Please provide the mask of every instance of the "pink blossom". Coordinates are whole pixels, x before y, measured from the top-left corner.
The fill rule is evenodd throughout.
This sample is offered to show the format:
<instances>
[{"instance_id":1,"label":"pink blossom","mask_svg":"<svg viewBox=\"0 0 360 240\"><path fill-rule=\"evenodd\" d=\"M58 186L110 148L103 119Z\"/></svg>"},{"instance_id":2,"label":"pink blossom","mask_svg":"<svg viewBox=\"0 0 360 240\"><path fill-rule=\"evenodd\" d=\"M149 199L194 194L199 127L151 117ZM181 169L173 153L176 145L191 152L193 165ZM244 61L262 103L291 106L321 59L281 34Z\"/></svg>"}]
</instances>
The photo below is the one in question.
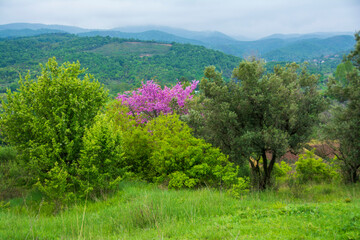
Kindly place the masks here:
<instances>
[{"instance_id":1,"label":"pink blossom","mask_svg":"<svg viewBox=\"0 0 360 240\"><path fill-rule=\"evenodd\" d=\"M186 101L192 99L193 96L191 94L196 88L199 81L194 80L190 85L191 86L184 87L184 85L179 82L174 87L170 88L166 86L162 89L158 84L151 80L143 84L141 88L131 92L125 92L125 94L119 94L117 98L122 101L122 103L128 106L130 110L129 114L139 118L142 123L146 122L150 119L156 117L160 114L166 114L175 112L180 113L187 113L187 110L185 106Z\"/></svg>"}]
</instances>

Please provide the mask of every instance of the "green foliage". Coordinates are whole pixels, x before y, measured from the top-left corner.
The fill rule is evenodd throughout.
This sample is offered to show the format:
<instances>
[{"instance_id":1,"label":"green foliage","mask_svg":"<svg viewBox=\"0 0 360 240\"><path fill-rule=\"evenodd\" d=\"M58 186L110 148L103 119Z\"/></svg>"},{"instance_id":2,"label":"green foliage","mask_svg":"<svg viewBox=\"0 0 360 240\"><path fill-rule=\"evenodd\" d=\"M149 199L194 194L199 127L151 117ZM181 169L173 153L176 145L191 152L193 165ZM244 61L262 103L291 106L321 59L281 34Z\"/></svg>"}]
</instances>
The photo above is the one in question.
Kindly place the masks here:
<instances>
[{"instance_id":1,"label":"green foliage","mask_svg":"<svg viewBox=\"0 0 360 240\"><path fill-rule=\"evenodd\" d=\"M144 130L150 135L150 142L152 150L151 156L149 160L151 168L147 170L147 174L148 178L152 179L156 182L169 180L169 187L177 188L180 186L192 187L201 185L218 186L223 182L224 186L228 185L236 180L237 171L228 160L226 156L221 153L219 149L213 147L202 139L198 139L192 136L190 128L184 123L180 121L178 115L164 115L152 120L148 122Z\"/></svg>"},{"instance_id":2,"label":"green foliage","mask_svg":"<svg viewBox=\"0 0 360 240\"><path fill-rule=\"evenodd\" d=\"M335 76L336 81L343 86L347 85L347 80L346 78L348 73L352 72L354 69L354 68L353 64L349 61L345 61L345 62L339 64L336 69Z\"/></svg>"},{"instance_id":3,"label":"green foliage","mask_svg":"<svg viewBox=\"0 0 360 240\"><path fill-rule=\"evenodd\" d=\"M22 187L26 182L29 178L21 161L18 159L17 154L18 154L15 148L11 146L7 145L8 146L0 146L0 200L13 198L14 197L18 197L22 195L24 190Z\"/></svg>"},{"instance_id":4,"label":"green foliage","mask_svg":"<svg viewBox=\"0 0 360 240\"><path fill-rule=\"evenodd\" d=\"M177 171L175 172L174 172L169 175L169 180L170 178L168 185L169 189L178 189L186 187L188 188L192 188L196 186L198 182L197 179L191 178L190 178L183 172Z\"/></svg>"},{"instance_id":5,"label":"green foliage","mask_svg":"<svg viewBox=\"0 0 360 240\"><path fill-rule=\"evenodd\" d=\"M95 49L91 50L90 52L98 53L105 56L125 56L129 54L132 54L137 55L143 57L157 55L163 55L167 53L170 49L173 46L170 44L166 44L146 42L123 42L121 43L117 42L113 42L108 44L107 44Z\"/></svg>"},{"instance_id":6,"label":"green foliage","mask_svg":"<svg viewBox=\"0 0 360 240\"><path fill-rule=\"evenodd\" d=\"M315 155L315 149L312 150L300 155L298 161L295 163L296 167L296 177L303 183L312 181L317 182L330 181L335 178L338 174L331 166L323 162L322 158L317 158Z\"/></svg>"},{"instance_id":7,"label":"green foliage","mask_svg":"<svg viewBox=\"0 0 360 240\"><path fill-rule=\"evenodd\" d=\"M355 32L355 38L356 42L355 49L349 54L348 59L351 60L354 65L359 69L360 69L360 32L359 30L356 34Z\"/></svg>"},{"instance_id":8,"label":"green foliage","mask_svg":"<svg viewBox=\"0 0 360 240\"><path fill-rule=\"evenodd\" d=\"M38 181L35 185L42 193L50 199L55 201L56 205L55 207L58 208L63 204L68 203L73 200L75 196L74 191L73 176L71 176L64 165L59 166L58 162L55 162L53 167L46 173L46 178L42 179L39 178Z\"/></svg>"},{"instance_id":9,"label":"green foliage","mask_svg":"<svg viewBox=\"0 0 360 240\"><path fill-rule=\"evenodd\" d=\"M273 176L277 178L281 178L285 177L289 174L292 169L292 168L289 164L284 161L279 162L281 163L276 163L275 162L273 171Z\"/></svg>"},{"instance_id":10,"label":"green foliage","mask_svg":"<svg viewBox=\"0 0 360 240\"><path fill-rule=\"evenodd\" d=\"M150 137L148 133L144 131L143 125L139 125L136 121L134 116L128 114L129 110L124 104L123 106L119 100L114 100L110 105L107 111L107 114L112 117L113 120L118 129L122 132L122 147L124 154L123 158L124 164L127 168L128 171L135 173L138 178L142 179L151 180L147 178L147 173L150 168L150 164L149 159L152 153L152 149L150 146Z\"/></svg>"},{"instance_id":11,"label":"green foliage","mask_svg":"<svg viewBox=\"0 0 360 240\"><path fill-rule=\"evenodd\" d=\"M0 162L9 162L7 161L15 160L17 155L17 152L15 148L11 146L0 146Z\"/></svg>"},{"instance_id":12,"label":"green foliage","mask_svg":"<svg viewBox=\"0 0 360 240\"><path fill-rule=\"evenodd\" d=\"M228 83L223 80L221 73L215 71L214 67L205 68L205 76L200 82L201 97L187 118L188 123L195 129L196 136L201 136L230 156L231 161L244 166L251 158L255 160L250 162L256 187L263 189L270 185L271 173L276 161L290 149L297 151L308 141L312 132L312 127L318 123L318 115L324 108L324 100L317 91L317 77L308 73L305 68L301 68L296 63L288 64L284 67L276 66L272 73L265 74L265 70L262 61L242 61L238 68L234 68L233 76L236 80Z\"/></svg>"},{"instance_id":13,"label":"green foliage","mask_svg":"<svg viewBox=\"0 0 360 240\"><path fill-rule=\"evenodd\" d=\"M32 177L31 183L36 183L50 197L55 197L57 191L66 192L72 187L72 178L76 176L76 170L80 152L83 147L83 138L86 128L91 126L97 113L104 105L107 100L107 94L98 82L92 80L91 76L85 75L83 81L79 77L84 71L80 69L80 63L65 63L60 67L53 57L42 69L42 74L35 80L30 79L29 75L19 81L20 88L18 92L7 91L7 101L3 101L4 111L1 115L1 127L5 140L17 148L21 157L25 161L26 169Z\"/></svg>"},{"instance_id":14,"label":"green foliage","mask_svg":"<svg viewBox=\"0 0 360 240\"><path fill-rule=\"evenodd\" d=\"M121 179L121 177L124 173L124 163L122 145L122 133L115 124L113 119L109 116L105 114L101 114L95 117L95 121L93 125L85 131L83 139L83 148L78 163L78 165L76 170L79 178L78 182L80 186L80 192L85 195L96 196L110 190L113 190L117 185Z\"/></svg>"},{"instance_id":15,"label":"green foliage","mask_svg":"<svg viewBox=\"0 0 360 240\"><path fill-rule=\"evenodd\" d=\"M248 177L240 177L236 180L238 181L234 184L232 186L228 191L228 193L232 196L236 198L239 198L245 194L248 193L251 186L250 182L250 178Z\"/></svg>"},{"instance_id":16,"label":"green foliage","mask_svg":"<svg viewBox=\"0 0 360 240\"><path fill-rule=\"evenodd\" d=\"M352 67L350 63L348 62L343 63L344 66L349 66L345 72L346 78L334 78L329 82L327 94L337 100L331 112L331 118L327 125L324 128L327 139L330 140L328 144L332 147L338 159L341 163L341 166L348 182L354 183L359 181L360 157L360 123L360 78L359 55L360 38L358 33L356 36L357 41L356 48L348 57L355 64L356 68Z\"/></svg>"},{"instance_id":17,"label":"green foliage","mask_svg":"<svg viewBox=\"0 0 360 240\"><path fill-rule=\"evenodd\" d=\"M124 152L124 165L128 166L128 170L133 172L142 179L153 182L165 184L170 188L176 189L185 187L190 188L204 185L211 186L220 186L229 187L237 181L238 169L229 162L227 157L221 153L219 149L213 147L202 139L198 139L193 136L191 128L187 126L184 122L180 121L178 115L162 115L149 121L146 125L138 124L123 105L116 102L111 111L118 112L114 116L115 122L123 132L123 137L122 144Z\"/></svg>"}]
</instances>

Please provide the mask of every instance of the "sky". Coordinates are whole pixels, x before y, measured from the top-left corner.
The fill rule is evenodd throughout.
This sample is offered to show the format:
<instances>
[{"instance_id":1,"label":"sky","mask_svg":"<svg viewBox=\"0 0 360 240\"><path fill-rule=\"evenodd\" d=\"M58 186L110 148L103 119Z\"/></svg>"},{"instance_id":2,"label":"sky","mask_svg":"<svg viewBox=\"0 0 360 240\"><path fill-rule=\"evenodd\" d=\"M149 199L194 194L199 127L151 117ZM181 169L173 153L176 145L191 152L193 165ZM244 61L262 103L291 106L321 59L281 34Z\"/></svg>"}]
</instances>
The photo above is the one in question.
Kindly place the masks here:
<instances>
[{"instance_id":1,"label":"sky","mask_svg":"<svg viewBox=\"0 0 360 240\"><path fill-rule=\"evenodd\" d=\"M244 36L252 38L258 38L277 33L288 34L295 33L332 32L354 32L360 30L360 0L0 0L0 24L21 22L68 25L94 29L109 29L117 27L153 25L181 28L198 31L219 31L232 36Z\"/></svg>"}]
</instances>

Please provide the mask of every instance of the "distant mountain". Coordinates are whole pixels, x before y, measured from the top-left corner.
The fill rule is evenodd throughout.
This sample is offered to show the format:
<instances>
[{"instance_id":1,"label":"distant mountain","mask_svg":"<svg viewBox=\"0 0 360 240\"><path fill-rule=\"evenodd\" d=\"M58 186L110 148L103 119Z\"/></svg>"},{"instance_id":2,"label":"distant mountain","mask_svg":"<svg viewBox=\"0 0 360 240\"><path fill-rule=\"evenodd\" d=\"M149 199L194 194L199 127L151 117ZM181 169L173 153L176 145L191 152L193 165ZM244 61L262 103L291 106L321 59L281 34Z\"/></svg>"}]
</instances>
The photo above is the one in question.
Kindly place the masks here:
<instances>
[{"instance_id":1,"label":"distant mountain","mask_svg":"<svg viewBox=\"0 0 360 240\"><path fill-rule=\"evenodd\" d=\"M95 36L101 36L105 37L107 36L114 37L131 39L135 39L149 41L158 41L170 43L172 42L183 43L188 43L198 45L205 45L204 43L193 39L189 39L170 34L169 34L165 32L155 30L151 30L143 32L136 33L132 32L123 32L117 31L111 30L113 31L93 31L81 33L78 34L78 36L86 36L90 37Z\"/></svg>"},{"instance_id":2,"label":"distant mountain","mask_svg":"<svg viewBox=\"0 0 360 240\"><path fill-rule=\"evenodd\" d=\"M294 40L312 39L314 38L323 39L332 37L340 35L345 35L354 36L354 33L352 32L317 32L319 33L300 34L275 34L262 38L262 40L267 39L275 39Z\"/></svg>"},{"instance_id":3,"label":"distant mountain","mask_svg":"<svg viewBox=\"0 0 360 240\"><path fill-rule=\"evenodd\" d=\"M64 32L64 31L52 29L35 29L37 30L31 29L3 29L5 30L0 30L0 38L7 38L20 37L33 36L42 34L53 33L57 33Z\"/></svg>"},{"instance_id":4,"label":"distant mountain","mask_svg":"<svg viewBox=\"0 0 360 240\"><path fill-rule=\"evenodd\" d=\"M235 34L237 35L232 35L230 36L236 40L241 41L252 41L256 40L255 38L251 38L243 35L241 35Z\"/></svg>"},{"instance_id":5,"label":"distant mountain","mask_svg":"<svg viewBox=\"0 0 360 240\"><path fill-rule=\"evenodd\" d=\"M0 25L0 38L37 35L43 33L47 33L59 31L77 34L80 36L108 36L113 37L170 43L174 42L194 44L221 51L225 53L244 58L250 56L255 56L263 58L268 61L300 61L315 59L325 55L348 53L353 48L355 41L352 33L348 32L342 33L337 32L333 33L288 34L276 34L254 41L240 41L220 32L212 31L192 31L176 28L160 26L146 26L124 27L107 30L93 30L69 26L55 25L20 23Z\"/></svg>"},{"instance_id":6,"label":"distant mountain","mask_svg":"<svg viewBox=\"0 0 360 240\"><path fill-rule=\"evenodd\" d=\"M306 39L293 42L285 44L284 46L274 50L263 53L262 57L270 61L307 61L318 58L322 56L337 54L341 54L342 55L348 53L353 47L355 43L355 40L353 36L345 35L336 36L324 39Z\"/></svg>"},{"instance_id":7,"label":"distant mountain","mask_svg":"<svg viewBox=\"0 0 360 240\"><path fill-rule=\"evenodd\" d=\"M57 30L74 34L82 32L90 31L90 30L78 27L61 25L49 25L37 23L12 23L8 24L0 25L0 30L18 30L29 29L33 30L46 29L50 29Z\"/></svg>"},{"instance_id":8,"label":"distant mountain","mask_svg":"<svg viewBox=\"0 0 360 240\"><path fill-rule=\"evenodd\" d=\"M193 31L177 28L168 27L164 26L158 26L148 25L150 26L145 26L125 27L115 28L111 30L113 30L127 32L138 33L153 30L155 30L163 32L181 37L185 38L199 40L197 41L208 42L205 40L213 38L236 41L236 40L220 32L214 31Z\"/></svg>"}]
</instances>

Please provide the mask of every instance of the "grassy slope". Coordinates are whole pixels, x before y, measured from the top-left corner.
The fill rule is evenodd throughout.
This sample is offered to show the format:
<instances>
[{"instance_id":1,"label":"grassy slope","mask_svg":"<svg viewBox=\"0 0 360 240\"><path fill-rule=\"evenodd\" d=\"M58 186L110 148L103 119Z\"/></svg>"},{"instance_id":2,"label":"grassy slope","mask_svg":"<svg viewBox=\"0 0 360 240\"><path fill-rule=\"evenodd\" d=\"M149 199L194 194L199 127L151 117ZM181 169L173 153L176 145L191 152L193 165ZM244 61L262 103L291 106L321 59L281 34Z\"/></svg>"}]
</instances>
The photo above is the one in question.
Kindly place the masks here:
<instances>
[{"instance_id":1,"label":"grassy slope","mask_svg":"<svg viewBox=\"0 0 360 240\"><path fill-rule=\"evenodd\" d=\"M11 201L11 207L0 209L0 239L153 239L360 239L360 185L354 186L337 186L331 185L309 186L305 189L284 189L277 192L271 191L260 193L251 193L240 199L234 199L224 193L212 190L204 189L192 191L187 190L175 191L162 190L152 185L137 183L123 183L120 187L120 191L105 201L80 203L55 215L49 214L50 206L38 200L28 200L26 204L17 199Z\"/></svg>"}]
</instances>

